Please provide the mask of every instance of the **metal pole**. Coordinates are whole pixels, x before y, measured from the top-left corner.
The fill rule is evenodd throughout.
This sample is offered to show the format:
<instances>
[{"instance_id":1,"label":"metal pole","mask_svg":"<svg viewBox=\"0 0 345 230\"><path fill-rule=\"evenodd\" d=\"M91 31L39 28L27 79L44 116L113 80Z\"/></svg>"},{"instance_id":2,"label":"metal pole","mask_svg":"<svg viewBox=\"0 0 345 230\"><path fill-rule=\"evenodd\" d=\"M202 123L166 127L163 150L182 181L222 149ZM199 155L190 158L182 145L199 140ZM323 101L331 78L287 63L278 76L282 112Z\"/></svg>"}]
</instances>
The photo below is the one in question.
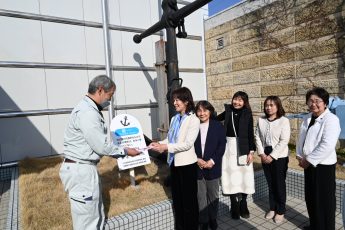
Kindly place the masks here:
<instances>
[{"instance_id":1,"label":"metal pole","mask_svg":"<svg viewBox=\"0 0 345 230\"><path fill-rule=\"evenodd\" d=\"M180 87L179 80L178 59L177 50L176 33L175 28L171 27L167 28L166 29L167 36L166 51L166 57L168 85L168 89L169 97L170 101L168 102L169 106L169 117L170 121L171 119L175 114L175 109L172 103L172 94L171 94L174 90L179 88Z\"/></svg>"},{"instance_id":2,"label":"metal pole","mask_svg":"<svg viewBox=\"0 0 345 230\"><path fill-rule=\"evenodd\" d=\"M106 68L106 73L109 78L113 80L112 67L112 57L110 40L109 23L109 19L108 14L109 16L108 5L108 1L106 0L102 0L102 12L103 26L104 44ZM113 107L114 99L112 98L110 104L108 108L109 116L109 125L114 116L113 114L114 112Z\"/></svg>"},{"instance_id":3,"label":"metal pole","mask_svg":"<svg viewBox=\"0 0 345 230\"><path fill-rule=\"evenodd\" d=\"M108 1L106 0L102 0L102 6L103 24L104 44L105 49L106 69L106 73L109 78L113 80L112 69L111 70L112 64L111 46L110 42L109 21L109 16L108 18L109 13L108 8ZM114 116L114 112L113 108L114 98L112 97L110 105L108 108L109 116L109 126ZM129 171L130 175L131 186L135 186L135 173L133 168L132 167Z\"/></svg>"}]
</instances>

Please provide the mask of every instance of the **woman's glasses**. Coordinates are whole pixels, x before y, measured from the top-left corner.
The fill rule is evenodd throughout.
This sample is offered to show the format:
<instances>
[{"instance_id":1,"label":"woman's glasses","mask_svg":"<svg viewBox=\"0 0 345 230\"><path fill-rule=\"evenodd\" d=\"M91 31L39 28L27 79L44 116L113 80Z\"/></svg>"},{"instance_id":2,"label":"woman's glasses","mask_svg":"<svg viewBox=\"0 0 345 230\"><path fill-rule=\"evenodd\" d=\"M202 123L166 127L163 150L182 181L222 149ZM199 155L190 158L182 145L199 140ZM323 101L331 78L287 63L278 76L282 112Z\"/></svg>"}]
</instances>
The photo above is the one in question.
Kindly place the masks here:
<instances>
[{"instance_id":1,"label":"woman's glasses","mask_svg":"<svg viewBox=\"0 0 345 230\"><path fill-rule=\"evenodd\" d=\"M324 102L322 101L324 100L308 100L307 102L308 106L311 106L312 104L319 105Z\"/></svg>"}]
</instances>

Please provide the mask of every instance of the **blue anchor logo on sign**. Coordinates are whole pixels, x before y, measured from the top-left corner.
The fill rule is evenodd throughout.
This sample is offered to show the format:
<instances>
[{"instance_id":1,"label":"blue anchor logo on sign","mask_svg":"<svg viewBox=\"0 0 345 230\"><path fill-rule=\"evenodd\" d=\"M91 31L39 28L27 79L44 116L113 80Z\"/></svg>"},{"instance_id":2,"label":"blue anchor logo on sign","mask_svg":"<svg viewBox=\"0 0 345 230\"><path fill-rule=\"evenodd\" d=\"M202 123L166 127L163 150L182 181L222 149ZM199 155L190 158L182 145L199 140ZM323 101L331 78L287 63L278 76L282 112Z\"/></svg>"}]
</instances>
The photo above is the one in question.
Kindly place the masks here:
<instances>
[{"instance_id":1,"label":"blue anchor logo on sign","mask_svg":"<svg viewBox=\"0 0 345 230\"><path fill-rule=\"evenodd\" d=\"M124 121L120 120L122 121L120 121L123 126L127 126L131 124L128 122L127 121L127 116L125 116L124 119Z\"/></svg>"}]
</instances>

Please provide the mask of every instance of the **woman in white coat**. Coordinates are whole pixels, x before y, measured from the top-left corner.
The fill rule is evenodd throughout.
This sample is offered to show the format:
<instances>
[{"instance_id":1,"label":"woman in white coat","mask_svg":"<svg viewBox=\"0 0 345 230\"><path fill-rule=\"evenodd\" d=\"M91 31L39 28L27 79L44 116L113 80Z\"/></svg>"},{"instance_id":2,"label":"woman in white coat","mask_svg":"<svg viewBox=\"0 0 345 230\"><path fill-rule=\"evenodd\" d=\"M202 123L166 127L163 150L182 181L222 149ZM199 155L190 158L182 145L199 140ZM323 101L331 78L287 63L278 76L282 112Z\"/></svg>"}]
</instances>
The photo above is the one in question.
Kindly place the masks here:
<instances>
[{"instance_id":1,"label":"woman in white coat","mask_svg":"<svg viewBox=\"0 0 345 230\"><path fill-rule=\"evenodd\" d=\"M320 230L335 229L335 210L336 206L335 189L335 173L337 158L335 148L340 132L340 125L338 117L331 113L327 107L329 100L329 94L325 89L317 87L307 92L306 96L306 100L310 113L304 117L300 130L299 139L297 147L297 157L300 166L304 169L305 181L305 198L310 222L310 226L305 226L304 229Z\"/></svg>"},{"instance_id":2,"label":"woman in white coat","mask_svg":"<svg viewBox=\"0 0 345 230\"><path fill-rule=\"evenodd\" d=\"M189 89L185 87L182 87L172 92L173 103L177 113L171 120L170 126L168 134L168 138L158 143L153 143L149 146L154 150L161 153L167 151L168 153L168 163L170 167L171 175L171 187L175 221L175 228L179 230L198 230L198 216L199 212L198 208L197 191L197 156L195 152L194 144L199 132L200 121L194 112L195 108L192 95Z\"/></svg>"},{"instance_id":3,"label":"woman in white coat","mask_svg":"<svg viewBox=\"0 0 345 230\"><path fill-rule=\"evenodd\" d=\"M274 221L279 224L284 221L284 216L286 209L286 175L289 161L288 154L289 152L288 145L290 137L290 124L288 119L284 117L285 113L280 99L276 96L268 96L264 102L264 110L265 116L259 118L256 129L255 137L258 154L261 158L262 165L269 189L269 204L270 208L265 217L266 219L270 219L274 218Z\"/></svg>"}]
</instances>

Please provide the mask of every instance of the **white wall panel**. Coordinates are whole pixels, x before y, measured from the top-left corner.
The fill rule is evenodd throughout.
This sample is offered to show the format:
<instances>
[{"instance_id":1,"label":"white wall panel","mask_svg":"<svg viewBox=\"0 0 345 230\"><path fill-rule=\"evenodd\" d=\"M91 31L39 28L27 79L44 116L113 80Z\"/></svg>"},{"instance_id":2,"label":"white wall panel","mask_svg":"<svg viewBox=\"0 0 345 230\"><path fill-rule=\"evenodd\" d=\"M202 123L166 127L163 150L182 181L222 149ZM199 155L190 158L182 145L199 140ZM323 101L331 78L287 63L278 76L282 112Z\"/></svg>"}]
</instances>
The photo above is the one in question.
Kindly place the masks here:
<instances>
[{"instance_id":1,"label":"white wall panel","mask_svg":"<svg viewBox=\"0 0 345 230\"><path fill-rule=\"evenodd\" d=\"M5 17L0 17L0 29L1 33L0 40L0 61L18 61L43 62L43 55L41 33L41 27L39 21L34 21L30 20L20 19Z\"/></svg>"},{"instance_id":2,"label":"white wall panel","mask_svg":"<svg viewBox=\"0 0 345 230\"><path fill-rule=\"evenodd\" d=\"M123 33L124 32L116 31L112 31L110 32L111 40L111 46L113 66L114 65L122 66L123 64L123 42L121 33ZM105 62L105 55L103 58L103 65ZM124 42L127 43L127 41Z\"/></svg>"},{"instance_id":3,"label":"white wall panel","mask_svg":"<svg viewBox=\"0 0 345 230\"><path fill-rule=\"evenodd\" d=\"M183 80L183 86L188 87L191 91L193 96L193 100L195 101L202 100L207 100L206 89L204 74L202 73L180 73L180 76Z\"/></svg>"},{"instance_id":4,"label":"white wall panel","mask_svg":"<svg viewBox=\"0 0 345 230\"><path fill-rule=\"evenodd\" d=\"M90 64L100 64L104 65L105 64L104 43L103 34L103 30L99 28L90 28L86 27L85 30L86 51L87 59L87 63Z\"/></svg>"},{"instance_id":5,"label":"white wall panel","mask_svg":"<svg viewBox=\"0 0 345 230\"><path fill-rule=\"evenodd\" d=\"M150 0L117 0L119 1L121 26L125 26L134 27L146 29L152 25Z\"/></svg>"},{"instance_id":6,"label":"white wall panel","mask_svg":"<svg viewBox=\"0 0 345 230\"><path fill-rule=\"evenodd\" d=\"M124 72L122 71L113 71L113 78L116 85L116 91L113 98L114 98L114 104L117 105L122 105L126 104L126 93L124 76Z\"/></svg>"},{"instance_id":7,"label":"white wall panel","mask_svg":"<svg viewBox=\"0 0 345 230\"><path fill-rule=\"evenodd\" d=\"M117 25L121 25L120 13L120 9L119 2L118 0L110 0L108 1L109 13L109 23L112 24Z\"/></svg>"},{"instance_id":8,"label":"white wall panel","mask_svg":"<svg viewBox=\"0 0 345 230\"><path fill-rule=\"evenodd\" d=\"M44 69L24 69L4 68L0 68L0 111L4 112L5 111L35 110L46 109L47 107L47 100L45 78ZM0 129L3 130L2 127Z\"/></svg>"},{"instance_id":9,"label":"white wall panel","mask_svg":"<svg viewBox=\"0 0 345 230\"><path fill-rule=\"evenodd\" d=\"M85 43L84 28L80 26L75 26L71 25L61 24L46 22L42 22L43 40L44 47L45 61L49 63L81 63L86 64L86 56Z\"/></svg>"},{"instance_id":10,"label":"white wall panel","mask_svg":"<svg viewBox=\"0 0 345 230\"><path fill-rule=\"evenodd\" d=\"M102 6L101 1L87 0L83 0L84 19L86 21L98 22L102 22Z\"/></svg>"},{"instance_id":11,"label":"white wall panel","mask_svg":"<svg viewBox=\"0 0 345 230\"><path fill-rule=\"evenodd\" d=\"M159 21L162 15L163 11L161 7L161 1L159 0L150 0L150 4L151 10L150 9L151 17L151 21L152 25ZM142 29L146 29L148 28L144 28Z\"/></svg>"},{"instance_id":12,"label":"white wall panel","mask_svg":"<svg viewBox=\"0 0 345 230\"><path fill-rule=\"evenodd\" d=\"M123 89L125 96L124 100L125 104L144 104L152 102L156 102L157 100L155 96L156 90L156 76L157 76L155 72L137 72L131 71L129 72L124 72L124 86L121 90L121 88L118 89L119 94ZM120 98L117 99L119 105L119 100Z\"/></svg>"},{"instance_id":13,"label":"white wall panel","mask_svg":"<svg viewBox=\"0 0 345 230\"><path fill-rule=\"evenodd\" d=\"M0 8L3 9L8 10L25 12L32 13L39 13L39 0L24 0L26 1L20 0L0 0Z\"/></svg>"},{"instance_id":14,"label":"white wall panel","mask_svg":"<svg viewBox=\"0 0 345 230\"><path fill-rule=\"evenodd\" d=\"M49 116L50 131L51 135L51 140L52 154L58 154L63 153L63 148L64 132L68 122L70 115L71 114L62 114L58 115L53 115Z\"/></svg>"},{"instance_id":15,"label":"white wall panel","mask_svg":"<svg viewBox=\"0 0 345 230\"><path fill-rule=\"evenodd\" d=\"M40 6L41 14L46 15L61 17L75 19L83 20L83 1L81 0L39 0L40 2Z\"/></svg>"},{"instance_id":16,"label":"white wall panel","mask_svg":"<svg viewBox=\"0 0 345 230\"><path fill-rule=\"evenodd\" d=\"M88 86L88 76L86 70L63 70L47 69L46 72L48 100L48 109L68 108L72 108L80 101L83 96L87 94Z\"/></svg>"},{"instance_id":17,"label":"white wall panel","mask_svg":"<svg viewBox=\"0 0 345 230\"><path fill-rule=\"evenodd\" d=\"M154 66L155 61L154 52L154 43L159 40L159 36L151 36L144 39L142 41L139 45L133 42L133 37L135 33L122 32L123 60L123 65L128 66L141 66L150 67ZM136 53L140 55L138 59L136 61L134 54L137 54Z\"/></svg>"},{"instance_id":18,"label":"white wall panel","mask_svg":"<svg viewBox=\"0 0 345 230\"><path fill-rule=\"evenodd\" d=\"M38 116L33 117L25 118L0 119L0 124L1 130L7 130L0 133L0 143L1 147L2 159L4 162L17 161L18 159L22 159L26 157L34 157L51 155L51 151L50 138L48 116Z\"/></svg>"},{"instance_id":19,"label":"white wall panel","mask_svg":"<svg viewBox=\"0 0 345 230\"><path fill-rule=\"evenodd\" d=\"M178 51L179 67L182 68L203 68L203 54L204 56L202 49L202 41L189 40L185 39L179 39L178 42Z\"/></svg>"}]
</instances>

